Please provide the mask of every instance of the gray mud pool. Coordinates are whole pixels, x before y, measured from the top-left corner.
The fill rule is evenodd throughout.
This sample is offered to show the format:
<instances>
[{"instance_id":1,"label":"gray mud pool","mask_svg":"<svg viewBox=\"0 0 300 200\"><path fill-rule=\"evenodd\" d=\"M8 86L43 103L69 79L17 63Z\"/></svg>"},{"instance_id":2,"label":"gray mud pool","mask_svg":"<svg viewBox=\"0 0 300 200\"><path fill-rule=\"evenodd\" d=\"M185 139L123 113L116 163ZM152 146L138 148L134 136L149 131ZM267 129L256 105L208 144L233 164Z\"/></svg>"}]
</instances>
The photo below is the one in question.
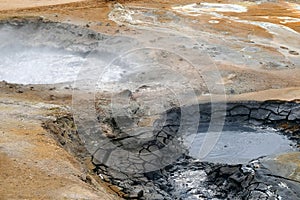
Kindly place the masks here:
<instances>
[{"instance_id":1,"label":"gray mud pool","mask_svg":"<svg viewBox=\"0 0 300 200\"><path fill-rule=\"evenodd\" d=\"M296 149L292 146L296 145L285 136L281 134L277 131L270 128L263 129L254 127L256 128L227 128L221 133L219 138L215 144L212 151L204 158L200 160L205 161L216 163L222 163L233 164L246 163L257 158L267 156L274 156L283 153L290 152ZM186 140L193 139L192 145L189 151L191 156L198 159L198 155L200 148L204 141L205 135L209 137L210 133L201 133L200 133L189 136Z\"/></svg>"}]
</instances>

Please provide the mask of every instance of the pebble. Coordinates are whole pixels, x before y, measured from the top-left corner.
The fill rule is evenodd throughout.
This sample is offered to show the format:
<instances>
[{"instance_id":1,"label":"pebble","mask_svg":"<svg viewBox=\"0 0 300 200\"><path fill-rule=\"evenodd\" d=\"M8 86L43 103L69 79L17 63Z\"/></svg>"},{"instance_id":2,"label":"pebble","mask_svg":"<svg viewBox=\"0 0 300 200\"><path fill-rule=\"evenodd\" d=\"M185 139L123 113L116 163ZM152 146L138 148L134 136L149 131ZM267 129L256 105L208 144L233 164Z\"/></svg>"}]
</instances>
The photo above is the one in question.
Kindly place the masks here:
<instances>
[{"instance_id":1,"label":"pebble","mask_svg":"<svg viewBox=\"0 0 300 200\"><path fill-rule=\"evenodd\" d=\"M20 89L19 89L15 92L20 93L24 93L24 91Z\"/></svg>"},{"instance_id":2,"label":"pebble","mask_svg":"<svg viewBox=\"0 0 300 200\"><path fill-rule=\"evenodd\" d=\"M295 51L292 50L288 52L292 55L299 55L299 53Z\"/></svg>"}]
</instances>

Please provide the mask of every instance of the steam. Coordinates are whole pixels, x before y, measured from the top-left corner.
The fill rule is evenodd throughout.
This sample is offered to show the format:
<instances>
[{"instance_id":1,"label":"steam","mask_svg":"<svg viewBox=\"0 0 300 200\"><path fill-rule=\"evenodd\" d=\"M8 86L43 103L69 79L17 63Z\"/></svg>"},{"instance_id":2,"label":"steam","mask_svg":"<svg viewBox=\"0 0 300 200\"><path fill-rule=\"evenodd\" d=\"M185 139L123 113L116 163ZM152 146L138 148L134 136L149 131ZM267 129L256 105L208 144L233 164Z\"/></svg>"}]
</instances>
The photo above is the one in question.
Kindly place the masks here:
<instances>
[{"instance_id":1,"label":"steam","mask_svg":"<svg viewBox=\"0 0 300 200\"><path fill-rule=\"evenodd\" d=\"M79 55L73 54L70 52L63 50L59 50L51 48L45 47L29 47L17 45L2 48L1 54L0 73L0 80L4 80L12 83L25 84L50 84L75 81L77 74L84 63L85 59Z\"/></svg>"}]
</instances>

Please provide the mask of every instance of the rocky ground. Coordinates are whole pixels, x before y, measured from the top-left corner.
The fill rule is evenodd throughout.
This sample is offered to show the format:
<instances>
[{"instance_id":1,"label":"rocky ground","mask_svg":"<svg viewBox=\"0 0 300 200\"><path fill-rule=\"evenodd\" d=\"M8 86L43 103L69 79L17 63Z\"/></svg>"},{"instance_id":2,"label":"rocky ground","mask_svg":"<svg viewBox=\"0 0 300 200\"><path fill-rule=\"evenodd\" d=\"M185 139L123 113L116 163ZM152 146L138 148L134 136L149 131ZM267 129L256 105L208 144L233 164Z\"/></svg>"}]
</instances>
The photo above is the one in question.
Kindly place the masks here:
<instances>
[{"instance_id":1,"label":"rocky ground","mask_svg":"<svg viewBox=\"0 0 300 200\"><path fill-rule=\"evenodd\" d=\"M1 49L0 78L4 80L0 85L1 120L0 125L0 199L116 199L120 198L147 199L299 199L299 144L300 54L300 7L296 1L207 1L195 2L190 0L178 1L98 1L94 0L80 1L0 1L0 33ZM250 126L274 128L294 142L293 151L258 159L236 165L202 162L190 156L180 143L181 131L201 130L195 122L206 125L203 131L211 130L206 126L212 121L217 122L213 130L222 130L223 127ZM159 170L133 174L116 170L109 162L117 163L123 171L128 170L128 162L123 162L124 153L117 151L103 161L103 150L93 149L99 138L108 141L104 154L111 150L113 144L132 152L146 153L161 150L164 145L172 144L166 151L177 158L171 163L154 161L154 168L160 165ZM135 140L132 135L139 137L141 131L152 136ZM186 119L187 127L180 125L180 117ZM139 172L141 163L135 160L133 164ZM85 64L91 62L98 63L99 69ZM165 156L162 161L173 161L171 157ZM182 111L188 111L189 117L185 118ZM52 72L47 70L51 62L56 64L51 65ZM88 66L84 71L80 69L81 65ZM113 70L103 67L109 64ZM209 3L228 3L215 5ZM75 70L80 76L73 75ZM88 137L83 133L92 133Z\"/></svg>"}]
</instances>

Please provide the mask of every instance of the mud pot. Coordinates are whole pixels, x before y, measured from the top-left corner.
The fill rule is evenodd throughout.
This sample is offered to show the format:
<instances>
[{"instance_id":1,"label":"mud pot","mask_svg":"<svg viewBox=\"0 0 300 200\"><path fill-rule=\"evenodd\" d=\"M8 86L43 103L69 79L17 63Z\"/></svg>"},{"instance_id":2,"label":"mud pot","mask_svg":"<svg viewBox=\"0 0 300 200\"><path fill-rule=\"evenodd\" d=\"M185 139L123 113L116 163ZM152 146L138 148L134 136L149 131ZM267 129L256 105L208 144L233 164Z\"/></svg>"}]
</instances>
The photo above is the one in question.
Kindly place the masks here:
<instances>
[{"instance_id":1,"label":"mud pot","mask_svg":"<svg viewBox=\"0 0 300 200\"><path fill-rule=\"evenodd\" d=\"M92 157L95 172L105 181L116 185L118 189L124 193L123 198L154 199L270 199L280 199L299 198L299 168L291 163L284 163L284 157L288 155L298 156L299 134L299 104L295 102L269 101L268 102L236 102L227 104L226 119L221 136L210 154L204 158L199 158L196 149L203 144L203 134L210 135L208 123L211 121L210 104L196 105L201 108L199 113L191 113L198 116L200 123L197 134L197 138L187 150L180 140L183 136L187 139L193 135L184 135L178 130L182 128L181 119L181 108L168 110L157 119L154 130L148 138L138 142L135 138L127 137L115 126L106 120L106 128L110 127L113 131L114 136L110 136L112 144L101 145L99 139L103 133L94 126L101 126L101 122L94 124L87 121L88 125L72 131L65 125L69 122L73 123L73 118L69 116L46 122L44 126L48 130L58 136L59 142L76 155L76 148L74 144L78 145L79 135L88 132L93 138L86 142L99 145ZM161 167L161 163L154 160L145 160L143 164L139 159L123 160L128 154L121 151L117 147L123 148L127 151L140 152L140 157L144 159L143 151L155 152L171 143L177 144L175 152L168 149L169 153L176 158L174 162L158 170L147 171L147 162L157 167ZM144 169L145 173L134 173L125 169L124 166L131 166L135 170ZM116 165L112 166L111 163L119 163L121 159L123 166ZM171 159L167 156L160 155L166 160ZM257 113L265 113L265 115L257 115ZM63 137L58 134L64 132ZM140 132L140 127L135 129ZM194 112L198 109L192 108ZM114 150L119 154L114 154Z\"/></svg>"},{"instance_id":2,"label":"mud pot","mask_svg":"<svg viewBox=\"0 0 300 200\"><path fill-rule=\"evenodd\" d=\"M111 184L114 191L126 199L272 199L300 199L299 156L300 104L296 101L244 101L226 102L225 94L237 94L274 88L296 87L300 81L286 78L294 74L283 70L292 69L297 76L299 68L299 45L290 41L299 41L299 33L283 26L270 23L256 22L225 15L217 12L243 13L249 11L242 5L217 5L208 3L176 6L160 14L165 20L160 19L154 10L144 8L128 7L116 4L109 17L117 23L140 28L138 34L109 36L74 25L48 21L40 18L15 18L0 21L0 44L2 50L0 68L0 79L12 83L31 86L35 84L73 87L73 112L54 119L44 120L43 127L50 132L64 148L80 160L87 156L91 157L93 171L104 181ZM218 24L222 19L253 26L258 26L274 36L272 42L261 39L259 31L246 40L241 36L232 36L227 41L212 33L210 28L198 29L193 24L193 18L201 15L210 16L209 24ZM176 30L183 22L189 25L184 34L193 33L187 37ZM287 35L293 39L286 41L273 32ZM295 158L296 162L285 162L285 158ZM182 18L185 14L192 18ZM274 57L279 51L282 55ZM172 23L167 19L176 19ZM152 27L151 31L144 27ZM222 63L224 67L217 68ZM168 27L166 31L161 27ZM242 67L236 67L242 63Z\"/></svg>"}]
</instances>

